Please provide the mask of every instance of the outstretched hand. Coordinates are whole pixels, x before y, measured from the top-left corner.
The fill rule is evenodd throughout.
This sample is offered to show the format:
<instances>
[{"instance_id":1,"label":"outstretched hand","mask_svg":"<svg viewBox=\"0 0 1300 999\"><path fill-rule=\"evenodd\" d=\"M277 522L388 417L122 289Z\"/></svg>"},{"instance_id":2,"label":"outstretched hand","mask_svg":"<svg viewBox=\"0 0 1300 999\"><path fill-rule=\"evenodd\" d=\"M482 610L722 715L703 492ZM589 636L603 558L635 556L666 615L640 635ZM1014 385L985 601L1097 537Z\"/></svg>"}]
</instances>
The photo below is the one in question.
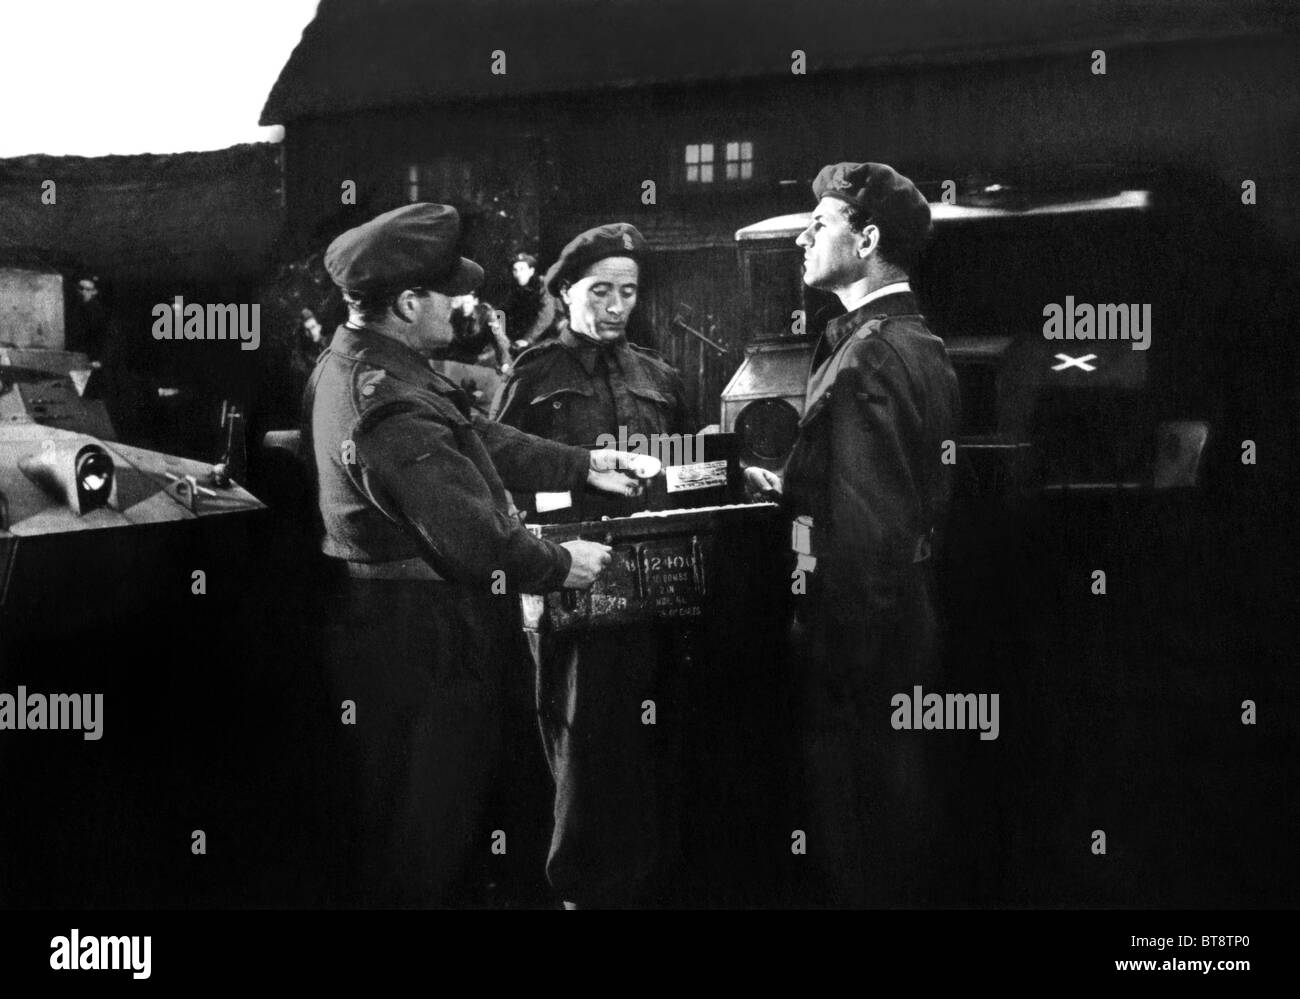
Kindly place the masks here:
<instances>
[{"instance_id":1,"label":"outstretched hand","mask_svg":"<svg viewBox=\"0 0 1300 999\"><path fill-rule=\"evenodd\" d=\"M650 456L608 449L592 451L587 479L588 483L595 488L618 495L631 497L640 495L645 489L644 481L658 474L661 470L660 461Z\"/></svg>"}]
</instances>

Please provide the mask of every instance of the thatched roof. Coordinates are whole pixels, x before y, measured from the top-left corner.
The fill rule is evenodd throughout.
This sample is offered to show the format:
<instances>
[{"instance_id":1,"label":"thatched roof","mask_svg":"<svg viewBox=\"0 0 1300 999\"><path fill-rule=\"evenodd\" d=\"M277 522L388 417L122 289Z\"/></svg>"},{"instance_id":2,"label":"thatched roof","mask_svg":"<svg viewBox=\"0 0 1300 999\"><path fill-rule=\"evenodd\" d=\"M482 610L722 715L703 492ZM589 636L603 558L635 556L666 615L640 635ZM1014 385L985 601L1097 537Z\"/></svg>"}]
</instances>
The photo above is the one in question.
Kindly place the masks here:
<instances>
[{"instance_id":1,"label":"thatched roof","mask_svg":"<svg viewBox=\"0 0 1300 999\"><path fill-rule=\"evenodd\" d=\"M0 160L0 263L57 270L86 269L123 281L178 281L246 278L264 272L281 220L280 146L268 144L246 144L211 152L94 157L32 155ZM55 181L55 204L42 204L42 182Z\"/></svg>"},{"instance_id":2,"label":"thatched roof","mask_svg":"<svg viewBox=\"0 0 1300 999\"><path fill-rule=\"evenodd\" d=\"M1009 58L1130 45L1266 34L1297 28L1297 5L1282 0L893 0L457 0L323 0L271 92L261 116L262 125L370 108L671 83L789 76L793 49L805 51L808 73L933 62ZM490 63L495 49L506 52L506 74L493 75Z\"/></svg>"}]
</instances>

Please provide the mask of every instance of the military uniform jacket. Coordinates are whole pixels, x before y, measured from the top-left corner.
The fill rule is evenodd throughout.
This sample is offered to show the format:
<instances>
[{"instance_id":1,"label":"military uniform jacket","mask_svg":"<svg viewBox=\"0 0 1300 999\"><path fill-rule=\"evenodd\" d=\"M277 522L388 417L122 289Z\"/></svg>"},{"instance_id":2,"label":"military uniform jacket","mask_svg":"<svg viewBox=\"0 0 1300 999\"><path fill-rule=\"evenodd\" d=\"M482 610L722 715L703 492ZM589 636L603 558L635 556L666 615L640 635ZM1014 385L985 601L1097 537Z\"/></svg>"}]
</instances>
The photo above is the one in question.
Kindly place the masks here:
<instances>
[{"instance_id":1,"label":"military uniform jacket","mask_svg":"<svg viewBox=\"0 0 1300 999\"><path fill-rule=\"evenodd\" d=\"M320 505L326 531L322 547L327 555L356 562L385 562L421 557L446 580L487 588L503 569L508 587L532 593L560 588L572 561L566 549L532 536L515 515L505 489L566 490L585 485L590 454L580 449L541 440L474 415L465 394L408 347L371 330L341 326L313 372L304 400L310 446L318 472Z\"/></svg>"},{"instance_id":2,"label":"military uniform jacket","mask_svg":"<svg viewBox=\"0 0 1300 999\"><path fill-rule=\"evenodd\" d=\"M692 428L684 388L676 370L652 350L623 341L602 346L572 335L565 322L561 336L520 354L493 407L491 417L526 432L552 440L588 448L616 446L621 427L626 435L666 435L691 433ZM592 494L584 497L575 494L573 516L564 519L584 519L588 516L627 514L641 507L636 502ZM601 435L609 435L616 443L598 442ZM519 496L521 506L531 502L529 497Z\"/></svg>"},{"instance_id":3,"label":"military uniform jacket","mask_svg":"<svg viewBox=\"0 0 1300 999\"><path fill-rule=\"evenodd\" d=\"M944 442L956 436L960 404L956 377L941 340L930 333L911 293L902 291L871 302L831 322L815 352L799 437L786 466L784 491L791 513L811 515L816 571L831 592L868 596L892 593L904 570L916 560L922 537L942 522L951 492L952 466L942 462Z\"/></svg>"}]
</instances>

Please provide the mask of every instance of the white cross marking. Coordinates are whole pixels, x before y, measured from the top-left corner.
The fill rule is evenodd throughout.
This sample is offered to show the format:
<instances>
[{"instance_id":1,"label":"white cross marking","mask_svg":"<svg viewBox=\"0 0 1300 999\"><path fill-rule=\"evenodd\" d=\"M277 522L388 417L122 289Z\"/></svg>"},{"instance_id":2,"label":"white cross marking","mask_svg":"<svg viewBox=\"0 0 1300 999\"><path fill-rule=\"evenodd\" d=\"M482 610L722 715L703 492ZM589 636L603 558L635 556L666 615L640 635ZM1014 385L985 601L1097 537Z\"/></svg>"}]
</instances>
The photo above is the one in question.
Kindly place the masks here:
<instances>
[{"instance_id":1,"label":"white cross marking","mask_svg":"<svg viewBox=\"0 0 1300 999\"><path fill-rule=\"evenodd\" d=\"M1097 355L1093 354L1088 354L1078 358L1075 358L1068 355L1058 353L1054 356L1063 363L1052 367L1051 371L1061 371L1071 367L1077 367L1085 371L1090 372L1095 370L1095 366L1087 362L1097 359Z\"/></svg>"}]
</instances>

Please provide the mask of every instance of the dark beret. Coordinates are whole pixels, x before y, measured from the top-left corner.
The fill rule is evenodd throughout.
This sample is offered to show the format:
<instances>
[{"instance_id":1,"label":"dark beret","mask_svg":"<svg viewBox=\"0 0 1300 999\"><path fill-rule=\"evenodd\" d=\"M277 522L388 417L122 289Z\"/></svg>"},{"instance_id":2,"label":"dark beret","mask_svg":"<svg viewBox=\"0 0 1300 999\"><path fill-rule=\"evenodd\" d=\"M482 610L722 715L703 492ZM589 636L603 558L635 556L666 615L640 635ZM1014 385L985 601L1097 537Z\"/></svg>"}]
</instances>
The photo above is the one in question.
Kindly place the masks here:
<instances>
[{"instance_id":1,"label":"dark beret","mask_svg":"<svg viewBox=\"0 0 1300 999\"><path fill-rule=\"evenodd\" d=\"M876 225L897 244L915 252L923 246L931 228L931 212L927 200L910 180L887 165L878 163L846 163L825 166L813 182L812 188L815 198L832 197L862 209L868 217L869 222Z\"/></svg>"},{"instance_id":2,"label":"dark beret","mask_svg":"<svg viewBox=\"0 0 1300 999\"><path fill-rule=\"evenodd\" d=\"M587 230L568 243L545 276L546 289L553 295L559 295L561 282L567 281L572 282L580 278L587 268L599 260L613 256L629 257L643 265L647 249L646 241L635 227L627 223L611 223Z\"/></svg>"},{"instance_id":3,"label":"dark beret","mask_svg":"<svg viewBox=\"0 0 1300 999\"><path fill-rule=\"evenodd\" d=\"M536 257L526 252L518 252L512 259L512 264L516 262L523 262L536 269L538 262Z\"/></svg>"},{"instance_id":4,"label":"dark beret","mask_svg":"<svg viewBox=\"0 0 1300 999\"><path fill-rule=\"evenodd\" d=\"M478 264L459 255L456 248L460 233L459 215L452 206L418 202L387 212L338 236L330 245L325 254L325 266L335 283L345 291L360 295L393 292L415 287L422 287L448 295L465 294L481 285L484 273Z\"/></svg>"}]
</instances>

